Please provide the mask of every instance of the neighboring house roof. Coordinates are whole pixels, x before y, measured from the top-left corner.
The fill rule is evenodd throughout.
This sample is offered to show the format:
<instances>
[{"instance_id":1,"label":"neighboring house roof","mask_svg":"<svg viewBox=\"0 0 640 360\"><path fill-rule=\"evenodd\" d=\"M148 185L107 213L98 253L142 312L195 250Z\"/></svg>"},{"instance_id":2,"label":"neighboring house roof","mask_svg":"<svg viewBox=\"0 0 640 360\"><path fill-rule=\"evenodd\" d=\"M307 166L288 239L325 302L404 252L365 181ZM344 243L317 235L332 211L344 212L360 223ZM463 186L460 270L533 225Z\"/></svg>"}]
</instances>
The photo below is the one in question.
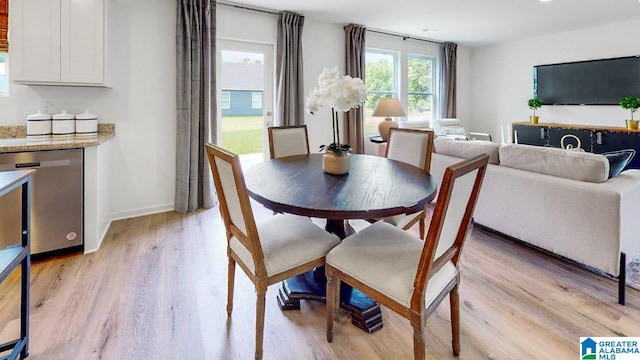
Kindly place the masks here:
<instances>
[{"instance_id":1,"label":"neighboring house roof","mask_svg":"<svg viewBox=\"0 0 640 360\"><path fill-rule=\"evenodd\" d=\"M263 90L264 84L263 73L264 75L263 64L247 63L235 63L225 62L222 66L222 71L220 88L223 90Z\"/></svg>"}]
</instances>

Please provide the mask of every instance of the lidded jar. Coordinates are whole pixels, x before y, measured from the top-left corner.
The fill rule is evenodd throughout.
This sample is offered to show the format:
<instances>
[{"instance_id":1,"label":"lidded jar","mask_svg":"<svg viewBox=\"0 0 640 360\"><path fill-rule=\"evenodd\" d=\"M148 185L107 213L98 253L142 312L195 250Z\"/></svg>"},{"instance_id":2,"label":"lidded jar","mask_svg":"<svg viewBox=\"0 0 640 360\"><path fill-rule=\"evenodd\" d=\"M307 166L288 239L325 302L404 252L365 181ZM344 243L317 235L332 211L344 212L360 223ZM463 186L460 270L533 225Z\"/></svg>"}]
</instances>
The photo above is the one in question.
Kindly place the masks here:
<instances>
[{"instance_id":1,"label":"lidded jar","mask_svg":"<svg viewBox=\"0 0 640 360\"><path fill-rule=\"evenodd\" d=\"M85 112L75 116L75 133L76 137L89 138L98 136L98 120L97 115L90 113L86 109Z\"/></svg>"},{"instance_id":2,"label":"lidded jar","mask_svg":"<svg viewBox=\"0 0 640 360\"><path fill-rule=\"evenodd\" d=\"M52 122L52 136L55 138L71 138L75 136L75 118L74 114L69 114L66 110L62 110L62 112L57 114L53 115Z\"/></svg>"},{"instance_id":3,"label":"lidded jar","mask_svg":"<svg viewBox=\"0 0 640 360\"><path fill-rule=\"evenodd\" d=\"M32 114L27 116L27 139L33 140L42 139L47 139L51 137L52 133L52 116L49 114L43 113L39 109L36 114Z\"/></svg>"}]
</instances>

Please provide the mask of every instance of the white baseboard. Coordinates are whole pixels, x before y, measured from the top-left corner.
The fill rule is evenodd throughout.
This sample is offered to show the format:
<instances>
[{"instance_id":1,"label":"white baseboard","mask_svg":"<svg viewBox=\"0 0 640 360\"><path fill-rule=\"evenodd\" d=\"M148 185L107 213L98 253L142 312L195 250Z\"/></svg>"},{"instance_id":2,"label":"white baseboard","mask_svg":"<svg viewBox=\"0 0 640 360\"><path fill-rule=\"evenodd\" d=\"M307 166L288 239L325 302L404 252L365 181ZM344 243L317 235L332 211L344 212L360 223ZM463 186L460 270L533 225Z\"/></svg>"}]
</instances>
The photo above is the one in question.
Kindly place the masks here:
<instances>
[{"instance_id":1,"label":"white baseboard","mask_svg":"<svg viewBox=\"0 0 640 360\"><path fill-rule=\"evenodd\" d=\"M113 221L132 218L142 216L165 212L174 210L174 203L165 204L137 209L118 212L112 214L111 221Z\"/></svg>"},{"instance_id":2,"label":"white baseboard","mask_svg":"<svg viewBox=\"0 0 640 360\"><path fill-rule=\"evenodd\" d=\"M113 221L132 218L142 216L165 212L174 210L174 203L169 203L171 204L166 204L133 210L125 211L112 214L111 219L98 239L97 244L97 248L93 249L85 249L84 254L88 254L96 252L100 249L102 243L105 237L108 232Z\"/></svg>"}]
</instances>

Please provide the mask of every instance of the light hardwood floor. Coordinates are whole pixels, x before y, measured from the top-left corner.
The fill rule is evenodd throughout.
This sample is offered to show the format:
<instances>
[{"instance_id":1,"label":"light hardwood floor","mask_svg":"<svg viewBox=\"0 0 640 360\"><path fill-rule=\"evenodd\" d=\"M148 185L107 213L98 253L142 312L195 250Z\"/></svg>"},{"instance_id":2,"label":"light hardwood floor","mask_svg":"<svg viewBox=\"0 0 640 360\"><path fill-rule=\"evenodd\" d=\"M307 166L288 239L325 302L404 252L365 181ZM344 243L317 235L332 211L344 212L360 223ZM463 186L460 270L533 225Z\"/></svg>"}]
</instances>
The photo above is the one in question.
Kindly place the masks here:
<instances>
[{"instance_id":1,"label":"light hardwood floor","mask_svg":"<svg viewBox=\"0 0 640 360\"><path fill-rule=\"evenodd\" d=\"M223 224L215 207L185 216L172 212L114 222L100 250L95 254L66 256L34 263L32 273L30 359L252 359L254 354L255 297L252 286L241 271L237 270L233 316L227 319L225 308L227 265ZM617 304L615 282L475 227L461 259L461 359L578 359L580 336L640 336L640 291L628 288L626 308ZM351 325L349 315L341 312L334 343L325 342L325 308L323 304L303 301L301 311L282 312L275 303L278 286L271 286L267 295L264 359L412 359L412 330L407 322L383 307L384 329L369 335ZM429 320L426 334L428 359L452 359L448 304L446 300ZM0 342L17 336L19 318L18 289L19 273L15 272L0 288ZM271 216L270 212L253 204L258 217Z\"/></svg>"}]
</instances>

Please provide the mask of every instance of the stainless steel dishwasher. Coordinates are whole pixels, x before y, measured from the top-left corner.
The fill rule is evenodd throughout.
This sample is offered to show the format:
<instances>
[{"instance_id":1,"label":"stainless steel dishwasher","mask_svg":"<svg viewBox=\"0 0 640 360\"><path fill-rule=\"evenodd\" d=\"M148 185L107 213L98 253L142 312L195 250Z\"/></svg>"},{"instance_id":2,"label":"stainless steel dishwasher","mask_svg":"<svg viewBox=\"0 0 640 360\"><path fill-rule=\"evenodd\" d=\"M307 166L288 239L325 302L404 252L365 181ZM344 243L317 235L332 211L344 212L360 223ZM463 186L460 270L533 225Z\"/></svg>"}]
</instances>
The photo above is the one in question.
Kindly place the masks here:
<instances>
[{"instance_id":1,"label":"stainless steel dishwasher","mask_svg":"<svg viewBox=\"0 0 640 360\"><path fill-rule=\"evenodd\" d=\"M5 171L19 169L37 169L32 178L31 221L31 254L41 254L58 250L71 248L82 249L83 243L83 149L57 150L10 153L0 153L0 171ZM21 224L20 210L21 189L17 189L0 199L0 249L13 243L20 238Z\"/></svg>"}]
</instances>

